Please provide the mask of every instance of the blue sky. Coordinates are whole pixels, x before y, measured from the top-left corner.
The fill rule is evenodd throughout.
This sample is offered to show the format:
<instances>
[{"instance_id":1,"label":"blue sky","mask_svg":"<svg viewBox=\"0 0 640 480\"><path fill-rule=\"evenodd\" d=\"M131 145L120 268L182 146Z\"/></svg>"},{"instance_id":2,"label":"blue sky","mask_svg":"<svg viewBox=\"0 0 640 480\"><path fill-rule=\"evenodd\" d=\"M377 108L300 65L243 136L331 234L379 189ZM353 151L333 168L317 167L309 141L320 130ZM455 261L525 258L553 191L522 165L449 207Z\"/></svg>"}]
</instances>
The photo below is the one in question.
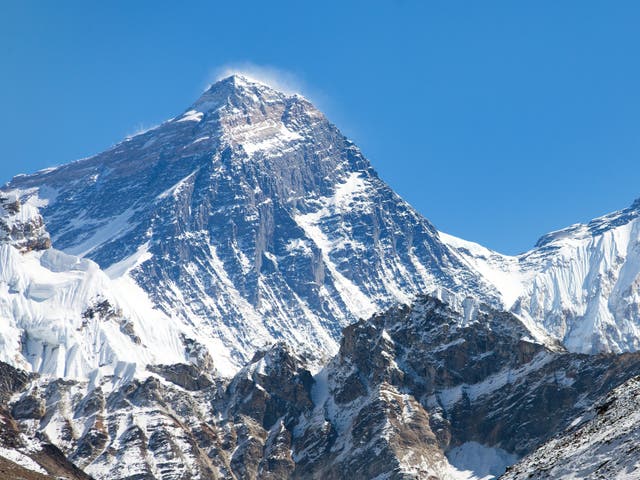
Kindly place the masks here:
<instances>
[{"instance_id":1,"label":"blue sky","mask_svg":"<svg viewBox=\"0 0 640 480\"><path fill-rule=\"evenodd\" d=\"M221 70L231 66L257 66L277 73L284 81L298 85L365 153L383 178L440 229L509 254L529 249L541 234L629 205L640 193L640 7L639 1L489 1L281 2L119 2L37 2L5 0L0 5L0 137L1 141L0 184L21 172L30 172L97 153L139 129L159 123L183 110Z\"/></svg>"}]
</instances>

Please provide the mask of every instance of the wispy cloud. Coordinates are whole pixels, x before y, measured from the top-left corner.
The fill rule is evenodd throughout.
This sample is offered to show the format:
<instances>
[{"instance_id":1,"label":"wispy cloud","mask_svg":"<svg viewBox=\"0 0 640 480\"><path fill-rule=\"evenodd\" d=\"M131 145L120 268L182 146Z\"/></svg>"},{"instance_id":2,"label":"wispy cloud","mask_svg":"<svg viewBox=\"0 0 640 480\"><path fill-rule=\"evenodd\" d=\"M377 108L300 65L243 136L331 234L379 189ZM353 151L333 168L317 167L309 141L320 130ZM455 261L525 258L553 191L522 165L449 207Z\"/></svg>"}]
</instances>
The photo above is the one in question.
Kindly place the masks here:
<instances>
[{"instance_id":1,"label":"wispy cloud","mask_svg":"<svg viewBox=\"0 0 640 480\"><path fill-rule=\"evenodd\" d=\"M139 135L143 134L160 126L160 124L150 125L146 125L142 123L139 123L133 127L130 132L125 137L126 140L128 140L138 135Z\"/></svg>"}]
</instances>

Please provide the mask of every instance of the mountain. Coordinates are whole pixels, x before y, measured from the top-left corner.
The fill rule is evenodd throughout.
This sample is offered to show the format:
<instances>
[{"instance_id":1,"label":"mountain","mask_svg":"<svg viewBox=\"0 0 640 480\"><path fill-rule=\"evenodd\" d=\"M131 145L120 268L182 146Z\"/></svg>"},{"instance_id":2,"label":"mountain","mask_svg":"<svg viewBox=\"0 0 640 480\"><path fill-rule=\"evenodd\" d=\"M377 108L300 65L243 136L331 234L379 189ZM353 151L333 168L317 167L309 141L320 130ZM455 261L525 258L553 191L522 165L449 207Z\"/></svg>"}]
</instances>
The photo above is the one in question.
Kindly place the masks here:
<instances>
[{"instance_id":1,"label":"mountain","mask_svg":"<svg viewBox=\"0 0 640 480\"><path fill-rule=\"evenodd\" d=\"M577 477L588 480L605 478L635 480L640 478L640 457L638 453L638 443L640 439L640 377L634 377L613 390L593 405L591 409L575 419L567 429L508 470L502 479L509 480L534 478L539 479L572 479Z\"/></svg>"},{"instance_id":2,"label":"mountain","mask_svg":"<svg viewBox=\"0 0 640 480\"><path fill-rule=\"evenodd\" d=\"M118 284L132 280L145 291L150 302L175 324L191 327L207 339L217 368L229 376L251 358L252 353L278 339L322 357L334 354L342 327L398 302L409 302L416 293L442 288L496 299L497 293L461 259L457 252L441 242L435 228L382 182L366 159L315 107L299 95L289 96L240 76L232 76L214 84L182 114L145 133L137 135L96 156L12 180L7 187L19 192L23 202L39 206L56 249L94 261Z\"/></svg>"},{"instance_id":3,"label":"mountain","mask_svg":"<svg viewBox=\"0 0 640 480\"><path fill-rule=\"evenodd\" d=\"M27 373L4 406L19 434L57 446L72 463L96 479L197 478L254 479L375 478L449 480L490 478L548 441L554 434L574 425L575 418L588 414L602 395L640 373L640 354L590 355L570 353L558 344L551 346L536 341L516 316L479 303L451 306L429 296L419 297L412 306L396 307L345 328L338 353L314 376L309 361L282 342L260 352L231 379L216 379L209 369L187 364L150 365L144 375L118 381L117 373L94 380L65 380Z\"/></svg>"},{"instance_id":4,"label":"mountain","mask_svg":"<svg viewBox=\"0 0 640 480\"><path fill-rule=\"evenodd\" d=\"M640 346L640 258L639 201L629 208L543 237L532 251L509 257L438 231L382 182L360 151L310 103L299 95L287 95L235 74L214 84L185 112L151 130L128 139L101 154L52 169L14 178L8 186L25 204L39 207L56 249L95 261L121 291L142 290L134 297L161 310L165 323L199 332L219 371L229 376L248 361L255 351L281 339L316 356L318 365L335 352L342 327L397 303L410 303L415 294L445 290L459 296L474 296L518 314L537 339L548 335L559 340L571 351L586 353L636 351Z\"/></svg>"},{"instance_id":5,"label":"mountain","mask_svg":"<svg viewBox=\"0 0 640 480\"><path fill-rule=\"evenodd\" d=\"M599 396L630 377L640 366L640 354L592 356L570 353L559 345L550 346L532 339L526 327L513 315L482 304L472 305L461 311L432 297L420 297L412 306L396 307L346 328L339 353L319 376L328 379L316 386L324 424L317 420L305 428L305 444L324 438L328 445L328 457L303 456L302 478L313 478L318 467L322 473L316 477L393 478L480 478L501 473L504 468L566 426Z\"/></svg>"},{"instance_id":6,"label":"mountain","mask_svg":"<svg viewBox=\"0 0 640 480\"><path fill-rule=\"evenodd\" d=\"M640 221L640 199L627 208L593 220L586 224L578 224L543 236L532 250L517 256L507 256L440 232L440 238L464 257L469 268L479 273L501 293L504 306L520 316L528 326L540 328L563 343L571 351L587 353L637 351L640 346Z\"/></svg>"},{"instance_id":7,"label":"mountain","mask_svg":"<svg viewBox=\"0 0 640 480\"><path fill-rule=\"evenodd\" d=\"M632 410L639 368L639 201L629 208L543 237L531 252L509 257L438 231L382 182L361 152L303 97L284 94L239 75L216 82L191 106L175 118L92 157L14 179L0 191L0 476L80 479L303 479L311 478L484 480L503 474L514 479L544 471L555 479L574 465L584 465L586 475L631 473L636 425ZM575 445L576 441L596 449L592 458ZM620 461L602 464L610 447Z\"/></svg>"}]
</instances>

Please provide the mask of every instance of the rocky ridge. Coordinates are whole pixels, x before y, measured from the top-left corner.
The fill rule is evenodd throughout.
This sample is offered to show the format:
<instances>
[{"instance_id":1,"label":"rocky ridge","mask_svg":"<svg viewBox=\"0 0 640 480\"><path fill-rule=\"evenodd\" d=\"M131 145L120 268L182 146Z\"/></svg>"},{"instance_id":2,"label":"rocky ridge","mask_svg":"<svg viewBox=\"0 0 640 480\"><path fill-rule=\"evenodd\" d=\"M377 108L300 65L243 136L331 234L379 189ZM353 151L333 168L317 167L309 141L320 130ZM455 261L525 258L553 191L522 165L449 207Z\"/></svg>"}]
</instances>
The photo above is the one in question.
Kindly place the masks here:
<instances>
[{"instance_id":1,"label":"rocky ridge","mask_svg":"<svg viewBox=\"0 0 640 480\"><path fill-rule=\"evenodd\" d=\"M91 480L91 477L83 472L67 459L60 449L39 435L35 436L28 435L22 430L16 417L21 418L27 417L41 410L40 400L32 397L23 397L16 403L12 403L16 396L20 396L36 376L16 369L0 361L0 478L7 479L42 480L52 479L75 480Z\"/></svg>"},{"instance_id":2,"label":"rocky ridge","mask_svg":"<svg viewBox=\"0 0 640 480\"><path fill-rule=\"evenodd\" d=\"M51 241L48 233L45 228L43 219L37 209L28 204L24 206L21 202L15 192L6 193L0 191L0 243L8 244L23 252L35 250L45 250L51 246Z\"/></svg>"},{"instance_id":3,"label":"rocky ridge","mask_svg":"<svg viewBox=\"0 0 640 480\"><path fill-rule=\"evenodd\" d=\"M601 396L640 372L640 354L608 355L585 355L569 353L560 345L539 344L515 316L475 302L461 312L433 297L421 297L411 306L397 307L345 328L339 352L319 373L312 375L308 361L281 342L258 354L230 380L220 380L206 370L187 365L150 366L147 376L117 383L107 376L95 383L34 377L8 403L20 429L24 434L55 444L77 466L96 479L143 478L216 478L261 479L271 478L438 479L482 478L484 474L495 475L569 426ZM468 464L478 451L498 460L491 465Z\"/></svg>"},{"instance_id":4,"label":"rocky ridge","mask_svg":"<svg viewBox=\"0 0 640 480\"><path fill-rule=\"evenodd\" d=\"M607 479L626 479L631 480L640 478L640 457L638 453L638 443L640 436L640 377L634 377L605 395L588 410L573 421L567 429L507 470L502 479L509 480L534 478L539 479L567 479L579 477L586 480Z\"/></svg>"}]
</instances>

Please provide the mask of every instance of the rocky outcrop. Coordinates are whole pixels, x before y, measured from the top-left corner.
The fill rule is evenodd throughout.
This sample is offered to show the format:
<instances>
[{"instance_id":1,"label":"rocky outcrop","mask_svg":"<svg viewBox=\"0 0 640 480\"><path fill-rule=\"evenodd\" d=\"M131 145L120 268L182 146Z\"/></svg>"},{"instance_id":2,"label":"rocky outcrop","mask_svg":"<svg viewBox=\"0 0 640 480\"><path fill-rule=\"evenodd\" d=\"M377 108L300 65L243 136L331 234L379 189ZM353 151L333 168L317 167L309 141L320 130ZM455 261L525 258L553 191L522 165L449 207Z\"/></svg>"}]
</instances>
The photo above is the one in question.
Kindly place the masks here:
<instances>
[{"instance_id":1,"label":"rocky outcrop","mask_svg":"<svg viewBox=\"0 0 640 480\"><path fill-rule=\"evenodd\" d=\"M634 377L605 395L590 408L574 419L566 430L562 432L516 464L510 467L501 478L505 480L528 479L534 478L542 480L579 478L589 480L616 478L635 479L640 477L640 457L637 452L640 439L640 377Z\"/></svg>"},{"instance_id":2,"label":"rocky outcrop","mask_svg":"<svg viewBox=\"0 0 640 480\"><path fill-rule=\"evenodd\" d=\"M48 232L46 231L43 219L38 210L30 205L22 205L16 192L0 192L0 243L7 243L13 246L23 253L30 251L45 250L51 247L51 241Z\"/></svg>"},{"instance_id":3,"label":"rocky outcrop","mask_svg":"<svg viewBox=\"0 0 640 480\"><path fill-rule=\"evenodd\" d=\"M33 390L25 393L38 379L36 375L26 373L0 361L0 478L32 480L60 479L65 480L92 480L90 476L79 469L66 457L58 447L48 442L31 429L25 429L25 422L34 423L44 415L44 392Z\"/></svg>"},{"instance_id":4,"label":"rocky outcrop","mask_svg":"<svg viewBox=\"0 0 640 480\"><path fill-rule=\"evenodd\" d=\"M472 318L466 318L435 298L425 296L410 307L398 307L346 328L338 356L327 366L327 397L322 404L322 416L328 425L316 421L308 425L303 439L334 438L325 442L326 456L300 459L298 468L306 475L351 475L355 478L371 478L382 474L406 478L446 478L449 467L443 455L470 444L480 444L517 457L526 454L567 426L584 407L640 370L640 354L589 356L568 353L558 344L542 344L532 339L527 328L513 315L479 304ZM371 451L396 452L378 465L374 460ZM370 434L378 425L376 435ZM403 446L394 450L394 444Z\"/></svg>"}]
</instances>

